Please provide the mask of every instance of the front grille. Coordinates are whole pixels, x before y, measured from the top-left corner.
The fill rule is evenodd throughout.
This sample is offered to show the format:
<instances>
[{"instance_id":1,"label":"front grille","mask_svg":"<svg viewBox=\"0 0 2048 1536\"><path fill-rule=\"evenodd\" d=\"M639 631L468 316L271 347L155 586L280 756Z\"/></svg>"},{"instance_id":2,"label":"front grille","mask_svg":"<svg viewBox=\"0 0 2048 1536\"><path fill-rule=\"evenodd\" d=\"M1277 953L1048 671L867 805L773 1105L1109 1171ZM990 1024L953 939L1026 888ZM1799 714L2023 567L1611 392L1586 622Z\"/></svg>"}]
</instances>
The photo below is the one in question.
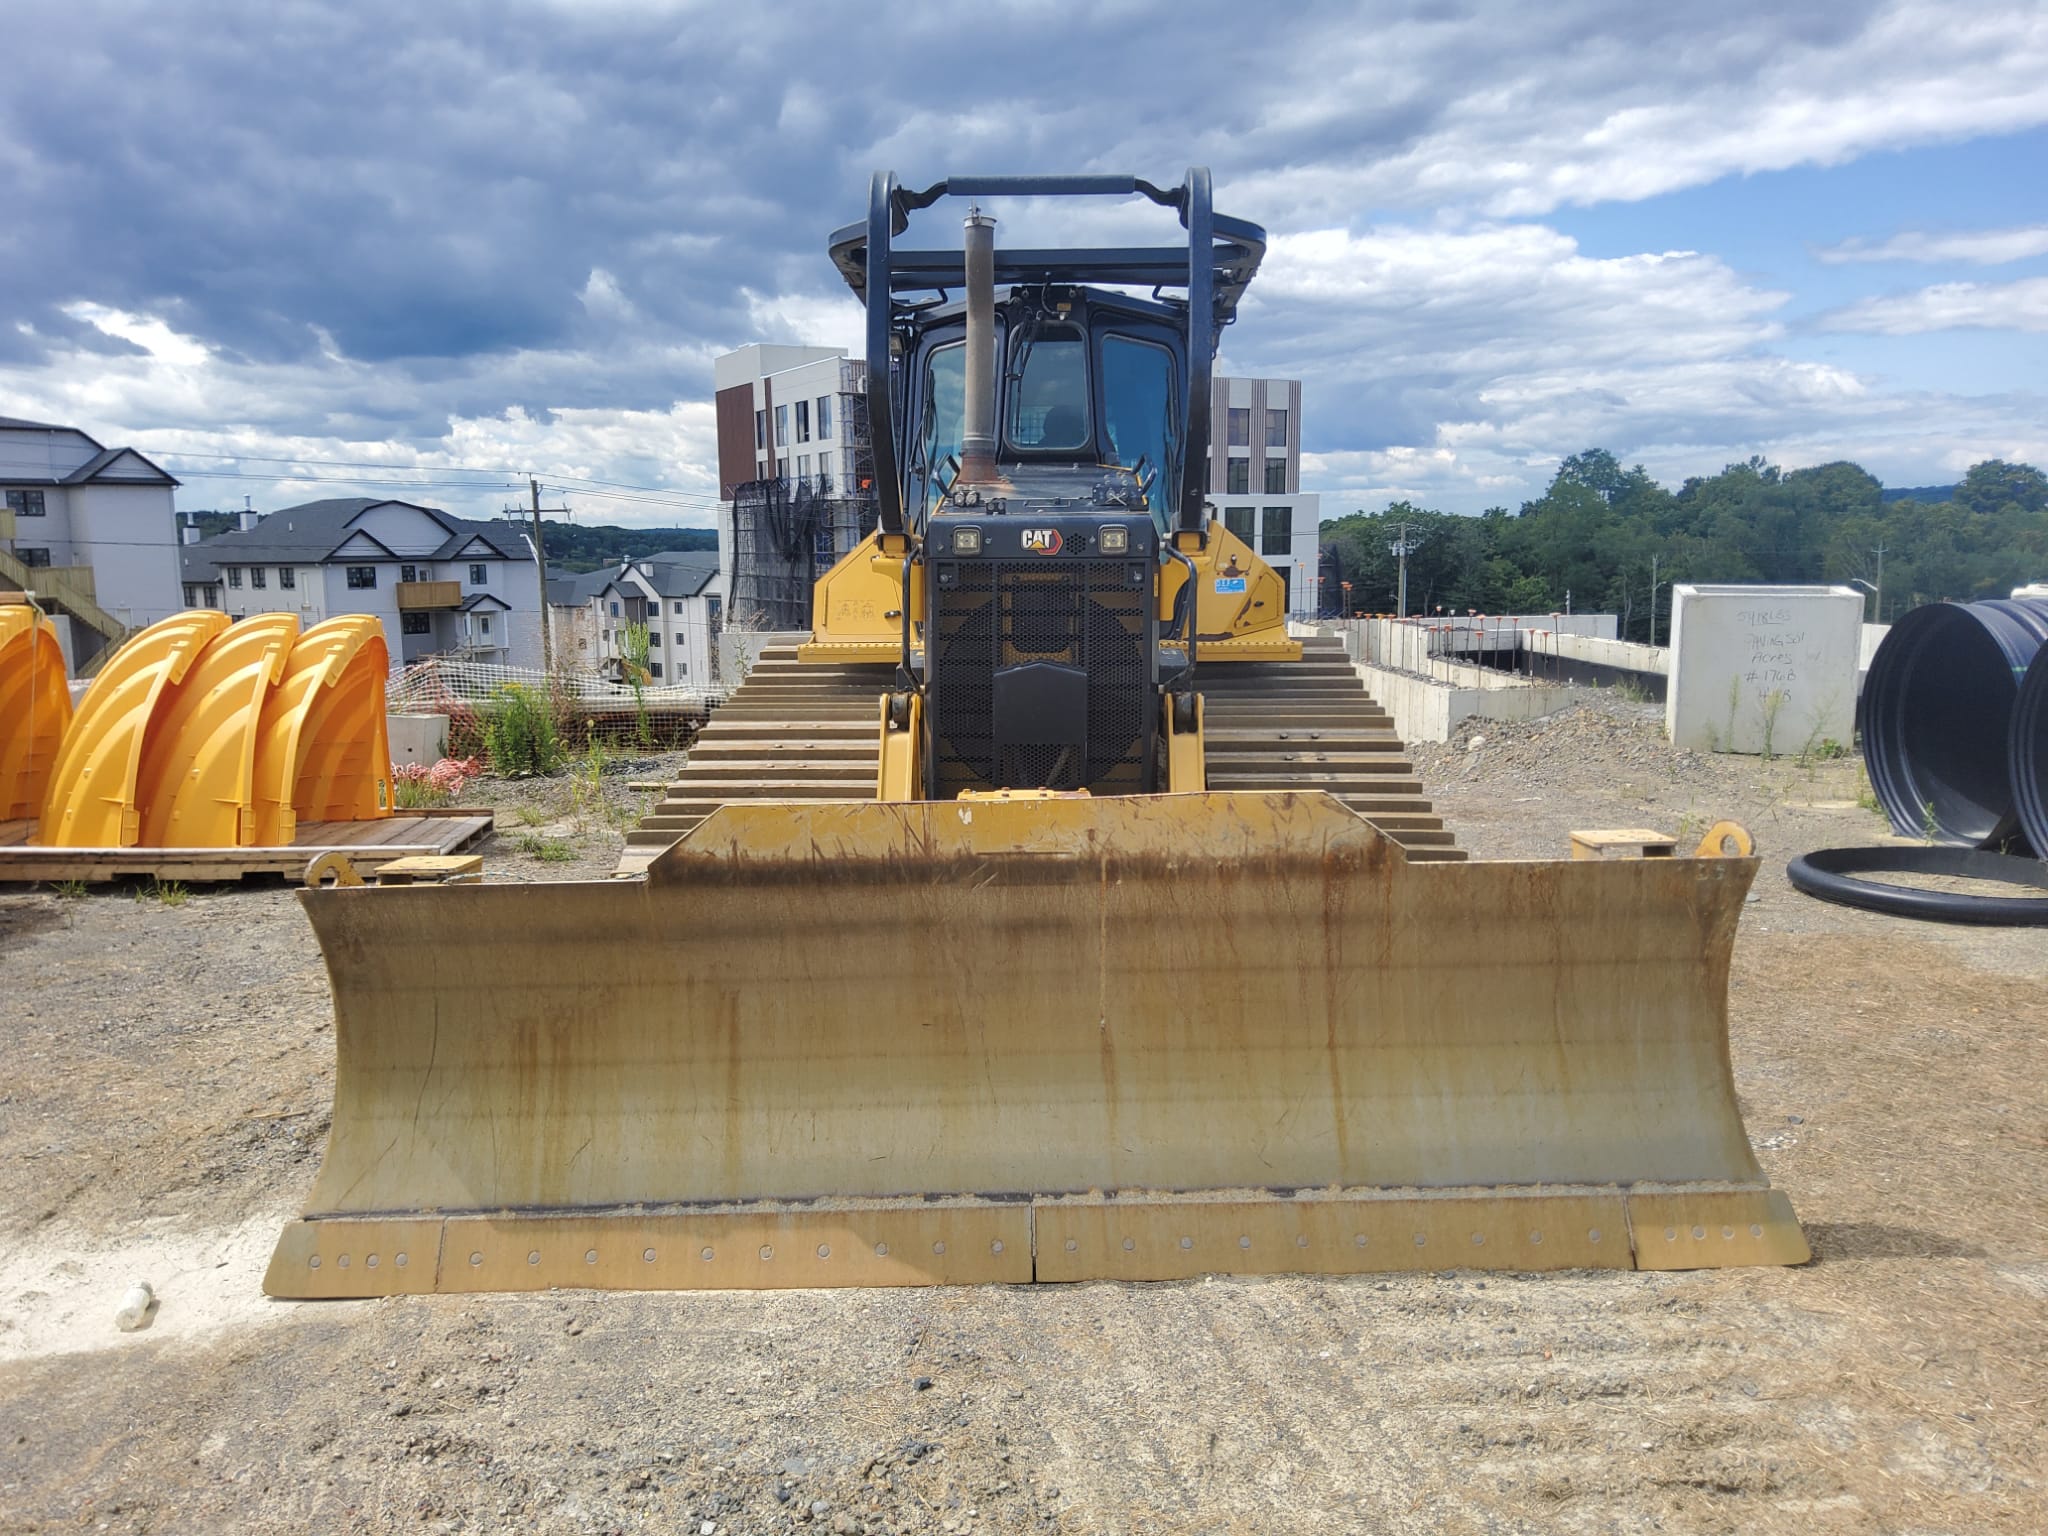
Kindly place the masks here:
<instances>
[{"instance_id":1,"label":"front grille","mask_svg":"<svg viewBox=\"0 0 2048 1536\"><path fill-rule=\"evenodd\" d=\"M933 754L928 781L933 798L952 798L962 791L1007 788L1089 789L1093 793L1143 793L1151 787L1155 711L1149 586L1130 584L1127 561L1054 560L947 563L948 581L932 580L927 707L932 726ZM994 719L995 673L1000 669L1033 662L1054 662L1086 672L1086 744L1019 742Z\"/></svg>"}]
</instances>

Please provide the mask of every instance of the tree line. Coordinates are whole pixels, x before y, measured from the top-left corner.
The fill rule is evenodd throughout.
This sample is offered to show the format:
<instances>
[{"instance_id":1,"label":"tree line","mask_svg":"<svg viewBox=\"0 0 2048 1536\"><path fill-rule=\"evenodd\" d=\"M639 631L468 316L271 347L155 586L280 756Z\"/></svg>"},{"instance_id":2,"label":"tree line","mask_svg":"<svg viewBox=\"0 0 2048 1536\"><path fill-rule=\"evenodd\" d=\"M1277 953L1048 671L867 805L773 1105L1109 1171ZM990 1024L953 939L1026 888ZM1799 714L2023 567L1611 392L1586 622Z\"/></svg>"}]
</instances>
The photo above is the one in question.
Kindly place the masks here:
<instances>
[{"instance_id":1,"label":"tree line","mask_svg":"<svg viewBox=\"0 0 2048 1536\"><path fill-rule=\"evenodd\" d=\"M1787 472L1756 457L1670 490L1597 447L1565 459L1544 494L1513 511L1496 506L1475 517L1447 514L1396 501L1377 514L1361 511L1322 523L1323 613L1393 613L1396 607L1397 543L1408 544L1408 612L1492 613L1614 612L1624 639L1666 639L1671 583L1865 583L1867 615L1883 623L1926 601L2005 597L2014 586L2048 580L2048 477L2031 465L1992 460L1976 464L1956 486L1890 493L1859 465L1843 461Z\"/></svg>"}]
</instances>

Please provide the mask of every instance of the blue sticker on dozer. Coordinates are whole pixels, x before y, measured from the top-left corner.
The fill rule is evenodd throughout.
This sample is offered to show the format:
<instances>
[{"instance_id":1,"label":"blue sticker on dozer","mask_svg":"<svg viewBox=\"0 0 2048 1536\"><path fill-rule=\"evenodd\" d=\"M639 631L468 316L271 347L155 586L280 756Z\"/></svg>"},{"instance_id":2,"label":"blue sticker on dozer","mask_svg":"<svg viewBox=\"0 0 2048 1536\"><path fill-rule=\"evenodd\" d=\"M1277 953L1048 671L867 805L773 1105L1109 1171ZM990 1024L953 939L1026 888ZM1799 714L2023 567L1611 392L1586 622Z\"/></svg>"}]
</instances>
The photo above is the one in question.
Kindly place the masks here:
<instances>
[{"instance_id":1,"label":"blue sticker on dozer","mask_svg":"<svg viewBox=\"0 0 2048 1536\"><path fill-rule=\"evenodd\" d=\"M1220 594L1227 593L1244 593L1247 589L1245 576L1217 577L1215 584L1215 591Z\"/></svg>"}]
</instances>

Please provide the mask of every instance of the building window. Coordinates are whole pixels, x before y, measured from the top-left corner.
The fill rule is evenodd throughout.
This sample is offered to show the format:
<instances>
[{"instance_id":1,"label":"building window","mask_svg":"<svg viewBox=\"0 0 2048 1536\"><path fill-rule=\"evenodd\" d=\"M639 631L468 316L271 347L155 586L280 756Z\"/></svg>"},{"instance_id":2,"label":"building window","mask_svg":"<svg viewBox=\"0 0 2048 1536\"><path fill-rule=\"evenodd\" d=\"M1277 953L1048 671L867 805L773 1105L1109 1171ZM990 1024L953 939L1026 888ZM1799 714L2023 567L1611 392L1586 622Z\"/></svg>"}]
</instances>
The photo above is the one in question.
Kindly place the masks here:
<instances>
[{"instance_id":1,"label":"building window","mask_svg":"<svg viewBox=\"0 0 2048 1536\"><path fill-rule=\"evenodd\" d=\"M787 447L790 441L789 422L789 406L786 404L775 407L775 447Z\"/></svg>"},{"instance_id":2,"label":"building window","mask_svg":"<svg viewBox=\"0 0 2048 1536\"><path fill-rule=\"evenodd\" d=\"M377 585L377 572L375 566L348 566L346 570L346 586L350 589L375 589Z\"/></svg>"},{"instance_id":3,"label":"building window","mask_svg":"<svg viewBox=\"0 0 2048 1536\"><path fill-rule=\"evenodd\" d=\"M262 590L267 587L267 572L265 567L250 567L249 577L251 589Z\"/></svg>"},{"instance_id":4,"label":"building window","mask_svg":"<svg viewBox=\"0 0 2048 1536\"><path fill-rule=\"evenodd\" d=\"M23 565L30 567L47 568L51 563L51 551L47 548L21 548L16 551Z\"/></svg>"},{"instance_id":5,"label":"building window","mask_svg":"<svg viewBox=\"0 0 2048 1536\"><path fill-rule=\"evenodd\" d=\"M616 617L620 616L620 604L618 600L611 600L609 603L609 612L612 617Z\"/></svg>"},{"instance_id":6,"label":"building window","mask_svg":"<svg viewBox=\"0 0 2048 1536\"><path fill-rule=\"evenodd\" d=\"M767 446L767 413L765 409L757 409L754 414L756 433L756 450L765 450Z\"/></svg>"},{"instance_id":7,"label":"building window","mask_svg":"<svg viewBox=\"0 0 2048 1536\"><path fill-rule=\"evenodd\" d=\"M1285 448L1287 444L1287 420L1288 412L1284 409L1276 409L1268 408L1266 412L1266 434L1265 445L1270 448Z\"/></svg>"},{"instance_id":8,"label":"building window","mask_svg":"<svg viewBox=\"0 0 2048 1536\"><path fill-rule=\"evenodd\" d=\"M673 635L673 643L674 647L680 649L685 646L685 637L683 633L679 632Z\"/></svg>"},{"instance_id":9,"label":"building window","mask_svg":"<svg viewBox=\"0 0 2048 1536\"><path fill-rule=\"evenodd\" d=\"M798 455L798 468L799 488L808 489L811 472L811 455Z\"/></svg>"},{"instance_id":10,"label":"building window","mask_svg":"<svg viewBox=\"0 0 2048 1536\"><path fill-rule=\"evenodd\" d=\"M651 677L660 678L663 674L662 662L650 660L648 664L648 671Z\"/></svg>"},{"instance_id":11,"label":"building window","mask_svg":"<svg viewBox=\"0 0 2048 1536\"><path fill-rule=\"evenodd\" d=\"M816 404L816 430L818 438L822 440L831 437L833 432L832 403L831 395L818 397Z\"/></svg>"},{"instance_id":12,"label":"building window","mask_svg":"<svg viewBox=\"0 0 2048 1536\"><path fill-rule=\"evenodd\" d=\"M1232 458L1227 461L1226 470L1226 494L1245 494L1249 491L1248 476L1248 460L1243 458Z\"/></svg>"},{"instance_id":13,"label":"building window","mask_svg":"<svg viewBox=\"0 0 2048 1536\"><path fill-rule=\"evenodd\" d=\"M482 614L478 616L480 633L487 637L492 633L491 618L490 614Z\"/></svg>"},{"instance_id":14,"label":"building window","mask_svg":"<svg viewBox=\"0 0 2048 1536\"><path fill-rule=\"evenodd\" d=\"M468 568L468 574L469 584L474 587L481 587L487 585L487 570L485 565L481 563L471 563Z\"/></svg>"},{"instance_id":15,"label":"building window","mask_svg":"<svg viewBox=\"0 0 2048 1536\"><path fill-rule=\"evenodd\" d=\"M832 491L832 477L828 468L829 460L828 455L821 453L818 458L815 486L819 495L830 495Z\"/></svg>"},{"instance_id":16,"label":"building window","mask_svg":"<svg viewBox=\"0 0 2048 1536\"><path fill-rule=\"evenodd\" d=\"M46 515L45 493L38 489L12 490L6 492L6 508L22 517L38 517Z\"/></svg>"},{"instance_id":17,"label":"building window","mask_svg":"<svg viewBox=\"0 0 2048 1536\"><path fill-rule=\"evenodd\" d=\"M417 567L411 564L403 564L401 568L400 577L401 582L410 583L418 580Z\"/></svg>"},{"instance_id":18,"label":"building window","mask_svg":"<svg viewBox=\"0 0 2048 1536\"><path fill-rule=\"evenodd\" d=\"M279 587L286 590L296 590L296 573L295 568L287 566L278 569Z\"/></svg>"},{"instance_id":19,"label":"building window","mask_svg":"<svg viewBox=\"0 0 2048 1536\"><path fill-rule=\"evenodd\" d=\"M1269 458L1264 461L1264 491L1268 494L1287 494L1287 461L1283 458Z\"/></svg>"},{"instance_id":20,"label":"building window","mask_svg":"<svg viewBox=\"0 0 2048 1536\"><path fill-rule=\"evenodd\" d=\"M1260 554L1267 556L1291 554L1292 508L1283 506L1263 508Z\"/></svg>"},{"instance_id":21,"label":"building window","mask_svg":"<svg viewBox=\"0 0 2048 1536\"><path fill-rule=\"evenodd\" d=\"M1225 508L1225 524L1227 531L1249 545L1253 541L1254 531L1254 510L1250 505Z\"/></svg>"},{"instance_id":22,"label":"building window","mask_svg":"<svg viewBox=\"0 0 2048 1536\"><path fill-rule=\"evenodd\" d=\"M789 477L789 457L782 456L777 459L776 478L786 481Z\"/></svg>"},{"instance_id":23,"label":"building window","mask_svg":"<svg viewBox=\"0 0 2048 1536\"><path fill-rule=\"evenodd\" d=\"M678 662L677 667L678 677L687 677L689 674L688 664L685 662Z\"/></svg>"},{"instance_id":24,"label":"building window","mask_svg":"<svg viewBox=\"0 0 2048 1536\"><path fill-rule=\"evenodd\" d=\"M423 611L409 611L401 613L401 625L402 633L408 635L430 635L432 631L432 619L430 613Z\"/></svg>"},{"instance_id":25,"label":"building window","mask_svg":"<svg viewBox=\"0 0 2048 1536\"><path fill-rule=\"evenodd\" d=\"M681 600L677 600L672 603L672 610L675 615L682 615L685 611L685 605Z\"/></svg>"},{"instance_id":26,"label":"building window","mask_svg":"<svg viewBox=\"0 0 2048 1536\"><path fill-rule=\"evenodd\" d=\"M243 575L241 567L231 566L226 568L227 587L232 590L240 590L243 585ZM355 584L351 579L351 585Z\"/></svg>"},{"instance_id":27,"label":"building window","mask_svg":"<svg viewBox=\"0 0 2048 1536\"><path fill-rule=\"evenodd\" d=\"M1249 408L1226 408L1227 426L1226 446L1235 447L1250 447L1250 412Z\"/></svg>"},{"instance_id":28,"label":"building window","mask_svg":"<svg viewBox=\"0 0 2048 1536\"><path fill-rule=\"evenodd\" d=\"M811 440L810 423L810 401L800 400L795 403L796 435L796 443L806 443Z\"/></svg>"}]
</instances>

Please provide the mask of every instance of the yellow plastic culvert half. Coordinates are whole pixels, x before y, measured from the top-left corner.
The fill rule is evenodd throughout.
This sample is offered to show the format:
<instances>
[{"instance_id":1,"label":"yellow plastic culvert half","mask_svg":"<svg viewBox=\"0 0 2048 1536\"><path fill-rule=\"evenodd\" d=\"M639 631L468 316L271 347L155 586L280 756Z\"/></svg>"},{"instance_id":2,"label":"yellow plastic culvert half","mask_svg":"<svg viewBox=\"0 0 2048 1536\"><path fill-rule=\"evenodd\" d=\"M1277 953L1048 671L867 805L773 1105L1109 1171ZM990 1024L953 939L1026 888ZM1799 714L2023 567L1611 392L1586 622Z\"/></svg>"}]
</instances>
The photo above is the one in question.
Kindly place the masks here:
<instances>
[{"instance_id":1,"label":"yellow plastic culvert half","mask_svg":"<svg viewBox=\"0 0 2048 1536\"><path fill-rule=\"evenodd\" d=\"M390 766L385 691L389 655L381 623L372 616L350 615L330 619L305 631L292 647L279 684L267 695L258 728L254 764L254 841L262 846L290 844L301 821L374 820L391 814Z\"/></svg>"},{"instance_id":2,"label":"yellow plastic culvert half","mask_svg":"<svg viewBox=\"0 0 2048 1536\"><path fill-rule=\"evenodd\" d=\"M137 793L145 747L166 693L182 680L209 643L231 624L226 613L193 609L150 626L123 643L96 676L77 709L48 780L35 841L46 846L118 848L137 845L142 833Z\"/></svg>"},{"instance_id":3,"label":"yellow plastic culvert half","mask_svg":"<svg viewBox=\"0 0 2048 1536\"><path fill-rule=\"evenodd\" d=\"M0 604L0 821L31 818L37 815L73 712L56 624L24 603Z\"/></svg>"},{"instance_id":4,"label":"yellow plastic culvert half","mask_svg":"<svg viewBox=\"0 0 2048 1536\"><path fill-rule=\"evenodd\" d=\"M137 789L143 847L222 848L254 843L253 773L262 708L282 675L300 626L294 614L261 614L237 622L210 641L180 683L167 692L145 742Z\"/></svg>"}]
</instances>

